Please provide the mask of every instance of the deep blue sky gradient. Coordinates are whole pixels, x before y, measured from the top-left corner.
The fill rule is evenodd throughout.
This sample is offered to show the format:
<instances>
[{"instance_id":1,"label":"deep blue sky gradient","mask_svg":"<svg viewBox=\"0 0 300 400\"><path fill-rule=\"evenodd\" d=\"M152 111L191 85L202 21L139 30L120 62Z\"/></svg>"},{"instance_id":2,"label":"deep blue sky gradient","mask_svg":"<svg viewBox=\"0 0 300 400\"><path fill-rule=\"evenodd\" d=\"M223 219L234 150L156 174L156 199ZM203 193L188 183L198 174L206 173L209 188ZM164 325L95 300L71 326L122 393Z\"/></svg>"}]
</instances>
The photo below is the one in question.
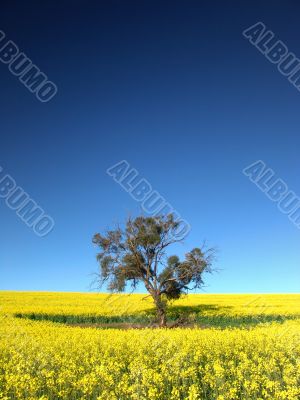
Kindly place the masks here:
<instances>
[{"instance_id":1,"label":"deep blue sky gradient","mask_svg":"<svg viewBox=\"0 0 300 400\"><path fill-rule=\"evenodd\" d=\"M242 173L242 168L261 158L299 195L300 94L255 47L245 40L241 31L261 20L300 58L299 2L295 1L209 1L153 1L48 1L6 2L1 5L0 27L59 88L58 95L48 103L41 104L8 70L6 65L0 64L1 92L0 96L1 126L0 164L55 220L55 228L49 236L40 239L0 200L0 290L23 290L87 291L97 264L95 258L96 251L91 242L93 234L139 211L139 205L106 174L106 169L124 158L190 222L192 230L184 245L174 249L181 254L205 240L219 248L218 273L207 278L206 293L260 292L299 292L300 232Z\"/></svg>"}]
</instances>

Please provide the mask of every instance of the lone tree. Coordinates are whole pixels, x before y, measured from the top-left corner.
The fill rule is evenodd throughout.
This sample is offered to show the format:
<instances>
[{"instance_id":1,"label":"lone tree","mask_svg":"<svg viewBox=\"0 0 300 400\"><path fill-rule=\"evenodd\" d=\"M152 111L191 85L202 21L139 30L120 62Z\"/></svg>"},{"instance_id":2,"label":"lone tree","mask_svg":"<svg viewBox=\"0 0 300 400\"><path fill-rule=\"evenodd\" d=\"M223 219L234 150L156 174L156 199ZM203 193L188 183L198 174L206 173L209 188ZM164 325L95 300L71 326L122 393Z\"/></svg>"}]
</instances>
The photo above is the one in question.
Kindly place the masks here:
<instances>
[{"instance_id":1,"label":"lone tree","mask_svg":"<svg viewBox=\"0 0 300 400\"><path fill-rule=\"evenodd\" d=\"M100 287L107 283L107 289L112 292L124 292L127 283L131 283L133 291L141 281L153 299L156 309L159 325L166 326L166 311L168 300L177 299L183 294L194 289L201 288L203 284L203 272L212 272L212 263L214 259L214 249L195 248L186 254L184 260L180 261L179 257L175 255L167 257L166 251L169 246L183 240L175 236L180 222L176 222L172 213L164 216L128 218L124 229L118 228L114 230L109 230L103 235L96 233L93 238L93 243L99 246L100 250L97 256L100 266L98 277Z\"/></svg>"}]
</instances>

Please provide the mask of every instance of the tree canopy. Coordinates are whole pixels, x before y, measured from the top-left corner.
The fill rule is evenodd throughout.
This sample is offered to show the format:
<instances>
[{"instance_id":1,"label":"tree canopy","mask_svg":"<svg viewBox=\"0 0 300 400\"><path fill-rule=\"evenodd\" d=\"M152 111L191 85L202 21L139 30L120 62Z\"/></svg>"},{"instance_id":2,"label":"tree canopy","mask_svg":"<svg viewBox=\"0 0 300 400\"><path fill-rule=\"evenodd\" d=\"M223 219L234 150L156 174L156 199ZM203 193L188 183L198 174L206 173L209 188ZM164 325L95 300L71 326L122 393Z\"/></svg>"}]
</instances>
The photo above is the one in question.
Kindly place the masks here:
<instances>
[{"instance_id":1,"label":"tree canopy","mask_svg":"<svg viewBox=\"0 0 300 400\"><path fill-rule=\"evenodd\" d=\"M96 233L93 238L93 243L100 248L97 258L100 266L98 276L99 286L107 285L107 289L112 292L123 292L130 282L133 291L141 281L154 300L160 325L164 326L166 322L166 306L168 300L177 299L183 294L191 290L198 289L203 286L203 273L212 271L215 252L214 248L206 249L202 246L194 249L185 254L184 260L180 260L176 255L167 256L167 250L171 245L183 241L175 236L180 223L174 219L173 213L164 216L128 218L123 229L119 227L113 230L109 230L104 234Z\"/></svg>"}]
</instances>

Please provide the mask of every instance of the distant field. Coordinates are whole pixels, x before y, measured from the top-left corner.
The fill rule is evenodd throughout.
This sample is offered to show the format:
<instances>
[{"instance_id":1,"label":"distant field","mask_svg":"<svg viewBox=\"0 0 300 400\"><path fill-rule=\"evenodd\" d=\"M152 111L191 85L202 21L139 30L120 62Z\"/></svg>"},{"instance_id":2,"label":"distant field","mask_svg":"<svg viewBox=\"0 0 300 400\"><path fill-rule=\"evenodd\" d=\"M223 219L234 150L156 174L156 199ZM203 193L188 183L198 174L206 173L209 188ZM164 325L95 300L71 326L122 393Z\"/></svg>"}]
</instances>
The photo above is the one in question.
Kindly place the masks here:
<instances>
[{"instance_id":1,"label":"distant field","mask_svg":"<svg viewBox=\"0 0 300 400\"><path fill-rule=\"evenodd\" d=\"M174 321L181 315L186 315L195 328L157 329L133 329L125 330L70 326L74 324L110 324L126 322L146 326L153 319L154 311L152 301L144 295L118 295L67 293L0 292L0 399L45 399L152 400L179 400L183 399L234 400L243 399L300 400L300 295L190 295L172 304L168 313L169 319Z\"/></svg>"},{"instance_id":2,"label":"distant field","mask_svg":"<svg viewBox=\"0 0 300 400\"><path fill-rule=\"evenodd\" d=\"M0 301L2 312L15 316L37 320L49 320L55 322L82 323L105 322L147 322L152 321L155 313L151 299L144 294L125 294L117 295L81 293L20 292L0 292ZM222 295L192 294L172 303L168 313L169 319L174 320L184 313L197 322L217 326L236 326L250 323L255 324L265 322L279 321L289 319L300 318L300 295Z\"/></svg>"}]
</instances>

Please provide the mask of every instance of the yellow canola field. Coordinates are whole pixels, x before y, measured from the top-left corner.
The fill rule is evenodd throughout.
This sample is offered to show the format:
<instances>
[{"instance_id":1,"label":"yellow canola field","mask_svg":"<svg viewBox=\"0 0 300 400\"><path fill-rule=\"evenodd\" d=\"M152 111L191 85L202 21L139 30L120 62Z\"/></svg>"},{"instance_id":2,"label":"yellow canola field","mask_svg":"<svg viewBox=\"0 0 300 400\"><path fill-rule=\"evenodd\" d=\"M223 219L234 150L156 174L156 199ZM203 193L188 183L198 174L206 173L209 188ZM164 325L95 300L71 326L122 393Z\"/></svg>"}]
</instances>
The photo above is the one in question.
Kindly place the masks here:
<instances>
[{"instance_id":1,"label":"yellow canola field","mask_svg":"<svg viewBox=\"0 0 300 400\"><path fill-rule=\"evenodd\" d=\"M152 300L145 294L123 294L113 295L107 294L85 293L39 292L16 292L0 291L0 311L12 314L20 313L25 315L33 313L38 314L52 315L89 316L123 316L136 314L139 315L145 313L153 308ZM238 316L247 315L275 315L300 316L300 294L281 295L263 294L223 295L221 294L192 294L173 302L171 309L175 307L180 307L193 308L196 314L198 312L205 315L217 316L222 315Z\"/></svg>"},{"instance_id":2,"label":"yellow canola field","mask_svg":"<svg viewBox=\"0 0 300 400\"><path fill-rule=\"evenodd\" d=\"M221 326L189 329L99 329L67 326L62 323L32 320L23 318L34 314L48 316L67 315L108 315L123 316L145 313L153 307L149 299L143 300L145 295L117 296L71 293L38 293L0 292L0 399L61 400L83 399L114 400L197 400L239 400L265 399L276 400L300 400L300 295L191 295L173 304L171 308L208 315L208 322L223 316ZM231 327L232 317L244 322L242 316L254 316L251 324ZM277 317L266 321L262 316ZM282 320L277 320L278 315L282 316Z\"/></svg>"}]
</instances>

